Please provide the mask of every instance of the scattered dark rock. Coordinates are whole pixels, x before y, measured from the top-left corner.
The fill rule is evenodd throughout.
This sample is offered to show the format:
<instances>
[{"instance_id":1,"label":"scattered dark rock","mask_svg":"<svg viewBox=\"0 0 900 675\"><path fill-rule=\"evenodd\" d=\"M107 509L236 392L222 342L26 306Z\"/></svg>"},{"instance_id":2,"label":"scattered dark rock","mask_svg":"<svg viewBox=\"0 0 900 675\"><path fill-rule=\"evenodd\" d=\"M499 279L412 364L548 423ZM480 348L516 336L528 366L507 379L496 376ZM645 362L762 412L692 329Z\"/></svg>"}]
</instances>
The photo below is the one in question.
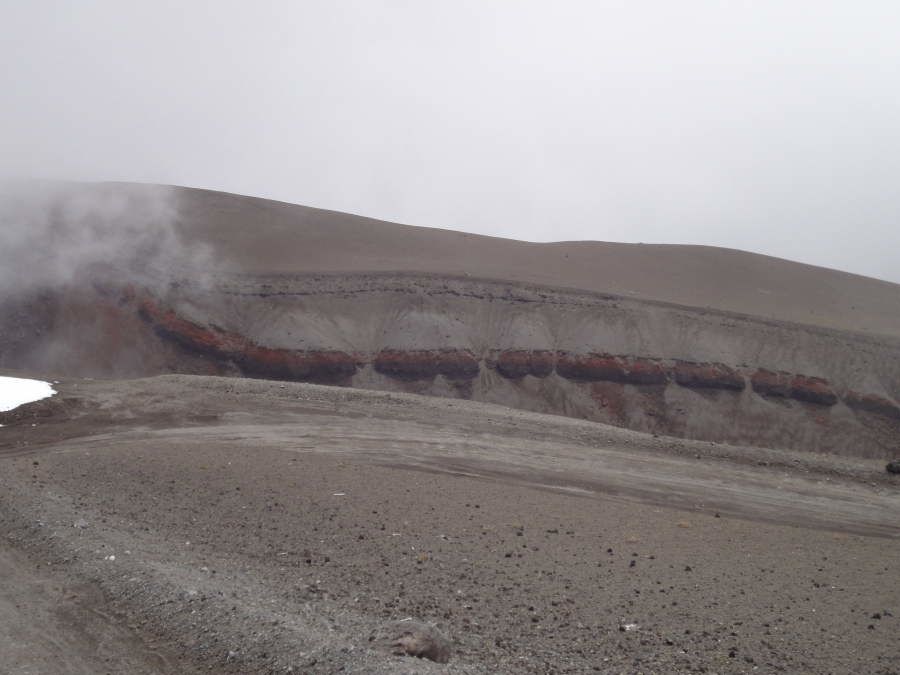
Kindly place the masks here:
<instances>
[{"instance_id":1,"label":"scattered dark rock","mask_svg":"<svg viewBox=\"0 0 900 675\"><path fill-rule=\"evenodd\" d=\"M889 462L886 466L886 472L894 474L900 474L900 458Z\"/></svg>"}]
</instances>

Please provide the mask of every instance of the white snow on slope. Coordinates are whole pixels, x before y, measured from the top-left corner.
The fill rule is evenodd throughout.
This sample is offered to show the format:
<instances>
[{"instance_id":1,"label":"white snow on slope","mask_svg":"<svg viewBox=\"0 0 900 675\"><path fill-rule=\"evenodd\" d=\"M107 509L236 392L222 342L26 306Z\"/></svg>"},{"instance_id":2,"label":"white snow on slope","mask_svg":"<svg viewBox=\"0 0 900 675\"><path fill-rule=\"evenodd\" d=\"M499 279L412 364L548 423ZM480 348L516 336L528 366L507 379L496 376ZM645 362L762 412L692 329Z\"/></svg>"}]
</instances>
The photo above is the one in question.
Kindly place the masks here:
<instances>
[{"instance_id":1,"label":"white snow on slope","mask_svg":"<svg viewBox=\"0 0 900 675\"><path fill-rule=\"evenodd\" d=\"M7 377L0 377L0 412L10 411L24 404L50 397L57 393L49 383L36 380Z\"/></svg>"}]
</instances>

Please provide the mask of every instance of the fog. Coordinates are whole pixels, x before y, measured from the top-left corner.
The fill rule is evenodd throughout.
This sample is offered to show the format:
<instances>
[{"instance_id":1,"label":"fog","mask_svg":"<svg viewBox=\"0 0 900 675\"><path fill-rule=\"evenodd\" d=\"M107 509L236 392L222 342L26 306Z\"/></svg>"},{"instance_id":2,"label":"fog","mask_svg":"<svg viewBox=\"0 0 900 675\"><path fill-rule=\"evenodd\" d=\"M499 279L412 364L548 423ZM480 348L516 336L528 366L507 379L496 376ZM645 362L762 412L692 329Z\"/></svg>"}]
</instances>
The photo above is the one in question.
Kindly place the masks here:
<instances>
[{"instance_id":1,"label":"fog","mask_svg":"<svg viewBox=\"0 0 900 675\"><path fill-rule=\"evenodd\" d=\"M172 190L164 186L90 185L36 181L4 181L0 186L0 298L90 280L96 282L113 281L163 287L179 279L190 279L192 283L204 284L213 271L207 247L195 243L188 244L179 237L177 199Z\"/></svg>"},{"instance_id":2,"label":"fog","mask_svg":"<svg viewBox=\"0 0 900 675\"><path fill-rule=\"evenodd\" d=\"M530 1L177 3L173 2L0 2L0 123L1 177L149 182L221 189L403 222L539 241L584 239L703 244L745 249L900 282L900 39L900 4L889 2L534 2Z\"/></svg>"}]
</instances>

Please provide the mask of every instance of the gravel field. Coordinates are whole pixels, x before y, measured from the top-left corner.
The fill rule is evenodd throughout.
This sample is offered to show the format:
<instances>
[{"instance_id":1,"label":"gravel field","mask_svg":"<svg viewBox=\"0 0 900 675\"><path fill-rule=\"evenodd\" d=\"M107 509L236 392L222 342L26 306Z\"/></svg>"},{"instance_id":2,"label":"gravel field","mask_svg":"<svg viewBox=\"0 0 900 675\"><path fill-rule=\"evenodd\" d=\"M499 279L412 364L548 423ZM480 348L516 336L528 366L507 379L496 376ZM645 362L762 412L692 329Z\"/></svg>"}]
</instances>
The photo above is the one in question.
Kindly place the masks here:
<instances>
[{"instance_id":1,"label":"gravel field","mask_svg":"<svg viewBox=\"0 0 900 675\"><path fill-rule=\"evenodd\" d=\"M900 479L884 474L883 463L712 444L646 435L607 426L464 401L276 382L183 376L127 381L62 380L57 396L0 415L0 573L0 671L11 673L439 673L673 673L900 673ZM453 653L446 664L390 654L396 625L427 623L448 639Z\"/></svg>"}]
</instances>

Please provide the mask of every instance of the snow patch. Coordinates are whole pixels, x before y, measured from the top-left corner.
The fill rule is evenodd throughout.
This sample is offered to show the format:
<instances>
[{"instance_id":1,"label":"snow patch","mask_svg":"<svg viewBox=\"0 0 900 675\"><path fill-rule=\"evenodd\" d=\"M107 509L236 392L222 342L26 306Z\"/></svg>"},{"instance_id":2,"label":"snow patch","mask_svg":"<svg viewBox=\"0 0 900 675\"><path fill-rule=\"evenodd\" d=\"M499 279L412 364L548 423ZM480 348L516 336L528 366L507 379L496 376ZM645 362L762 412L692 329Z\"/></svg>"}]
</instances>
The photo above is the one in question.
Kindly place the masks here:
<instances>
[{"instance_id":1,"label":"snow patch","mask_svg":"<svg viewBox=\"0 0 900 675\"><path fill-rule=\"evenodd\" d=\"M0 412L10 411L24 404L48 398L57 393L48 382L35 380L9 377L0 377Z\"/></svg>"}]
</instances>

